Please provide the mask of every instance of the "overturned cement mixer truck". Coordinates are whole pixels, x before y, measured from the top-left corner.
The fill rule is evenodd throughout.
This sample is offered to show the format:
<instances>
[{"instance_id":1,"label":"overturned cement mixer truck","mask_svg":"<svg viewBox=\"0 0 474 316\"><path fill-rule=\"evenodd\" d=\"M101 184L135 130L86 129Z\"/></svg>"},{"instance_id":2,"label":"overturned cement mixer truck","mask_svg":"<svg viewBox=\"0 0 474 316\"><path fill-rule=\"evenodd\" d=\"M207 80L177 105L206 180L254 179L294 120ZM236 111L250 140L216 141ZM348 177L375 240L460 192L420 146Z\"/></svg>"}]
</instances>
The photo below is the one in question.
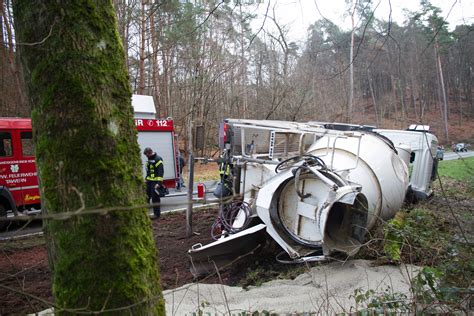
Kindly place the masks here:
<instances>
[{"instance_id":1,"label":"overturned cement mixer truck","mask_svg":"<svg viewBox=\"0 0 474 316\"><path fill-rule=\"evenodd\" d=\"M263 246L268 235L283 249L276 259L285 262L321 261L336 252L351 255L355 254L363 243L365 235L378 221L391 219L401 207L406 197L425 200L432 193L431 184L436 172L436 157L437 138L429 132L427 126L412 126L407 130L384 130L369 126L315 122L301 123L281 121L227 119L220 125L220 145L222 152L220 160L221 182L214 193L222 202L219 217L212 229L215 242L205 245L197 244L189 250L193 272L205 273L210 260L219 266L238 256Z\"/></svg>"}]
</instances>

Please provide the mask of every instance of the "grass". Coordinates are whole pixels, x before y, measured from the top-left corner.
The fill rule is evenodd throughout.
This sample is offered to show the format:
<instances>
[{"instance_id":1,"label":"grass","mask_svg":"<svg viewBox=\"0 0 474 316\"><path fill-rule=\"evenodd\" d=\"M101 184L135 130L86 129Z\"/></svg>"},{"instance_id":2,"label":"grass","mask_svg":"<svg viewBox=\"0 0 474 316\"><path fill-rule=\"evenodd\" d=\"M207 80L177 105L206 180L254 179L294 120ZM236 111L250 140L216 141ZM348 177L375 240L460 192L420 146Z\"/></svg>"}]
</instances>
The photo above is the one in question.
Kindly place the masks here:
<instances>
[{"instance_id":1,"label":"grass","mask_svg":"<svg viewBox=\"0 0 474 316\"><path fill-rule=\"evenodd\" d=\"M446 177L461 181L466 180L472 180L474 177L474 156L469 158L465 158L461 159L444 161L440 161L438 167L438 173L440 177Z\"/></svg>"},{"instance_id":2,"label":"grass","mask_svg":"<svg viewBox=\"0 0 474 316\"><path fill-rule=\"evenodd\" d=\"M26 238L22 238L13 240L9 240L0 242L0 251L15 251L23 249L26 249L38 246L41 246L45 244L45 240L43 236L41 235L42 236L37 236Z\"/></svg>"},{"instance_id":3,"label":"grass","mask_svg":"<svg viewBox=\"0 0 474 316\"><path fill-rule=\"evenodd\" d=\"M382 227L384 233L383 237L378 235L381 241L376 245L380 248L373 252L379 256L383 254L393 262L400 262L416 264L422 266L420 273L411 280L411 289L414 299L412 303L425 312L438 312L442 309L451 312L459 312L469 310L470 294L474 272L474 253L472 249L473 231L474 179L474 157L469 158L439 162L438 169L439 178L434 183L434 196L431 200L408 206Z\"/></svg>"},{"instance_id":4,"label":"grass","mask_svg":"<svg viewBox=\"0 0 474 316\"><path fill-rule=\"evenodd\" d=\"M398 213L396 217L384 225L383 253L395 263L409 263L422 266L420 273L411 280L411 290L415 300L412 303L423 307L427 313L435 312L439 307L443 307L450 311L466 311L470 297L471 285L474 272L474 254L468 241L464 237L470 234L472 220L459 223L465 231L462 236L459 232L459 226L449 218L449 214L443 214L441 208L427 209L428 204L424 204L407 212L403 211ZM460 210L456 207L455 212L459 214Z\"/></svg>"},{"instance_id":5,"label":"grass","mask_svg":"<svg viewBox=\"0 0 474 316\"><path fill-rule=\"evenodd\" d=\"M438 174L445 190L446 194L450 197L459 199L470 198L474 198L474 157L445 161L440 161L438 167ZM436 192L441 195L440 184L437 180L433 182L435 191Z\"/></svg>"},{"instance_id":6,"label":"grass","mask_svg":"<svg viewBox=\"0 0 474 316\"><path fill-rule=\"evenodd\" d=\"M216 163L200 164L202 163L195 163L194 168L194 181L195 183L205 181L215 180L219 180L220 179L218 166ZM188 171L187 167L185 167L183 177L184 175L185 183L187 183L188 179Z\"/></svg>"}]
</instances>

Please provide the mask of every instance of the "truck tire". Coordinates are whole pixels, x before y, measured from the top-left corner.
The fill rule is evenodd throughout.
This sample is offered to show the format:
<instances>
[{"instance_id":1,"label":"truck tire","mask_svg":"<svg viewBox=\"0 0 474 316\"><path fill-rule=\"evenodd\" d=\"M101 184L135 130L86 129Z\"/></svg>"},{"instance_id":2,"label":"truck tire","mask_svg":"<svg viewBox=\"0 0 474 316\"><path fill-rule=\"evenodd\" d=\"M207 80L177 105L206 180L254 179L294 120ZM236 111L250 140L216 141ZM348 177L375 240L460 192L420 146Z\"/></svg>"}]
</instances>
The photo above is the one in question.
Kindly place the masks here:
<instances>
[{"instance_id":1,"label":"truck tire","mask_svg":"<svg viewBox=\"0 0 474 316\"><path fill-rule=\"evenodd\" d=\"M7 211L4 205L0 204L0 231L4 229L8 224L7 220L6 222L7 216Z\"/></svg>"}]
</instances>

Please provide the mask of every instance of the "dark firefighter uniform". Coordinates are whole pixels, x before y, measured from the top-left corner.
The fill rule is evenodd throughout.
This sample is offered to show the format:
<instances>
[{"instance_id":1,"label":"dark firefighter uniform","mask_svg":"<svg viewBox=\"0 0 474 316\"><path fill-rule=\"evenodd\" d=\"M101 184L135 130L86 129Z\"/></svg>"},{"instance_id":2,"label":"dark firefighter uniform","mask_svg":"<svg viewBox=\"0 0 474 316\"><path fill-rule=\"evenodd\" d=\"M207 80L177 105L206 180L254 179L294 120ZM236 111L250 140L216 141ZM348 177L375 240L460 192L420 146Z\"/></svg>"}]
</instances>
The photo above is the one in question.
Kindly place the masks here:
<instances>
[{"instance_id":1,"label":"dark firefighter uniform","mask_svg":"<svg viewBox=\"0 0 474 316\"><path fill-rule=\"evenodd\" d=\"M164 170L162 158L151 150L150 148L146 148L144 152L148 159L146 166L146 178L147 192L148 202L151 198L153 204L160 203L160 196L158 192L158 188L162 186ZM159 218L161 211L159 205L153 207L154 214L156 218Z\"/></svg>"},{"instance_id":2,"label":"dark firefighter uniform","mask_svg":"<svg viewBox=\"0 0 474 316\"><path fill-rule=\"evenodd\" d=\"M219 172L221 180L218 184L214 192L214 196L220 198L232 195L233 192L232 187L233 183L232 176L231 167L230 163L223 158L221 156L221 161L219 165Z\"/></svg>"}]
</instances>

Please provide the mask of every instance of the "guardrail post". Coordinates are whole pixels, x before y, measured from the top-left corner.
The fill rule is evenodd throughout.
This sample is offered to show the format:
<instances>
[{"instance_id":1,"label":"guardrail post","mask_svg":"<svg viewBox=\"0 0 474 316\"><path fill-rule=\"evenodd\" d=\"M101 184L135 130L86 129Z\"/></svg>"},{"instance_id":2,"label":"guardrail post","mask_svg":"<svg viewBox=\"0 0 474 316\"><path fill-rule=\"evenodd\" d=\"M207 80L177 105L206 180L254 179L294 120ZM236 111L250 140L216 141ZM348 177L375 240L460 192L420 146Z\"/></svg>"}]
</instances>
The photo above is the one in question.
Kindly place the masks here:
<instances>
[{"instance_id":1,"label":"guardrail post","mask_svg":"<svg viewBox=\"0 0 474 316\"><path fill-rule=\"evenodd\" d=\"M194 158L192 152L189 156L189 161L188 165L189 177L187 195L187 199L186 222L186 235L188 238L192 236L193 232L192 225L192 220L193 198L193 188L194 182L193 184L194 174Z\"/></svg>"}]
</instances>

